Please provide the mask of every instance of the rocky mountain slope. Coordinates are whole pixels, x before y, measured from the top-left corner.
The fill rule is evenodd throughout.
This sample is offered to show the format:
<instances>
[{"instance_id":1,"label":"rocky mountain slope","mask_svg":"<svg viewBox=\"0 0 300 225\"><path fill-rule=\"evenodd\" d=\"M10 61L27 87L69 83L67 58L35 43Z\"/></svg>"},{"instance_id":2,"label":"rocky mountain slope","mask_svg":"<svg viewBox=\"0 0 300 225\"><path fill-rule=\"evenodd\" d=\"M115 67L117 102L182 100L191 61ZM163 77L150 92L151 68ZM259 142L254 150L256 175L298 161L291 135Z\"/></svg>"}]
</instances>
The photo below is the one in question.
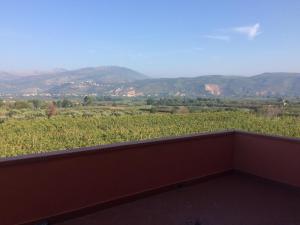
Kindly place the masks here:
<instances>
[{"instance_id":1,"label":"rocky mountain slope","mask_svg":"<svg viewBox=\"0 0 300 225\"><path fill-rule=\"evenodd\" d=\"M70 96L93 95L128 96L128 97L141 96L179 96L202 97L249 97L288 96L293 97L300 96L300 73L266 73L249 77L243 76L230 76L214 75L186 78L159 78L153 79L133 70L127 68L114 66L104 66L102 67L93 67L74 70L63 70L39 75L22 77L7 73L0 72L0 95L5 96L15 95L30 96Z\"/></svg>"}]
</instances>

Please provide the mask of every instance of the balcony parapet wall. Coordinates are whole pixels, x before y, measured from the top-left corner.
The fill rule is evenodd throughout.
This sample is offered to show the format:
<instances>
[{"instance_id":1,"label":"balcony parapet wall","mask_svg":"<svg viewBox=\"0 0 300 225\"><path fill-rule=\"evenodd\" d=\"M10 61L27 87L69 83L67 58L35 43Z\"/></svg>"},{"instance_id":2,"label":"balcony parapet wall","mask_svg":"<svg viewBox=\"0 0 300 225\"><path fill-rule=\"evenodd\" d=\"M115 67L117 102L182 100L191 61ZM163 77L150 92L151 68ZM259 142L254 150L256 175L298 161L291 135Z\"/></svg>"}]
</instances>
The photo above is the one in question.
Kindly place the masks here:
<instances>
[{"instance_id":1,"label":"balcony parapet wall","mask_svg":"<svg viewBox=\"0 0 300 225\"><path fill-rule=\"evenodd\" d=\"M300 139L294 138L289 138L267 135L259 135L259 134L237 131L234 135L234 162L233 169L244 172L281 183L287 184L291 186L300 187Z\"/></svg>"},{"instance_id":2,"label":"balcony parapet wall","mask_svg":"<svg viewBox=\"0 0 300 225\"><path fill-rule=\"evenodd\" d=\"M300 139L294 139L260 135L237 131L230 131L226 132L210 133L172 138L167 138L144 141L76 149L4 159L0 160L0 182L1 186L0 199L0 225L27 224L32 224L36 221L50 218L55 219L76 212L126 199L129 200L134 197L164 189L176 185L197 180L231 171L237 170L290 185L300 187Z\"/></svg>"}]
</instances>

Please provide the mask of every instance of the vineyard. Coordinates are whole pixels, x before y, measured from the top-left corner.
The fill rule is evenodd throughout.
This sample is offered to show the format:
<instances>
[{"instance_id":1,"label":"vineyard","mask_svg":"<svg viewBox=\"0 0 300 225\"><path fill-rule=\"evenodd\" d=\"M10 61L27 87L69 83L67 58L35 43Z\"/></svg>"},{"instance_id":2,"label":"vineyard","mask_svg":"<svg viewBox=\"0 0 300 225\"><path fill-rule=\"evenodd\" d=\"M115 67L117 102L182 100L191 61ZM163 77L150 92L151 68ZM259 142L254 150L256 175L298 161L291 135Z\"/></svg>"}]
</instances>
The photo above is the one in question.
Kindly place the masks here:
<instances>
[{"instance_id":1,"label":"vineyard","mask_svg":"<svg viewBox=\"0 0 300 225\"><path fill-rule=\"evenodd\" d=\"M256 114L251 112L235 111L220 111L218 112L201 112L177 114L163 113L145 113L129 115L125 114L113 115L94 114L89 116L73 115L58 115L50 118L40 117L24 120L14 119L10 119L0 124L0 157L6 157L35 153L79 147L147 139L170 136L175 136L200 132L215 131L234 129L295 137L300 137L300 118L295 116L279 116L269 117Z\"/></svg>"}]
</instances>

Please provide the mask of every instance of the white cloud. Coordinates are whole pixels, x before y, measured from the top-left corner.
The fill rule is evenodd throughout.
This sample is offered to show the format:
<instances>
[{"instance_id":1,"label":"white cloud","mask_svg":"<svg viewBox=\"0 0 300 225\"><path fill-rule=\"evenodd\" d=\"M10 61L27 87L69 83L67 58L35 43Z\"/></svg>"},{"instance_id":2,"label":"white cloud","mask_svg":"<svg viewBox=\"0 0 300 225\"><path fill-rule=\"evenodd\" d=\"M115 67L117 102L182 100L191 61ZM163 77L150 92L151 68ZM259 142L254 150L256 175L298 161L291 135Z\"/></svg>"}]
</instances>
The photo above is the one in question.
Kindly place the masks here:
<instances>
[{"instance_id":1,"label":"white cloud","mask_svg":"<svg viewBox=\"0 0 300 225\"><path fill-rule=\"evenodd\" d=\"M230 36L226 35L203 35L202 37L204 38L217 40L226 41L230 41Z\"/></svg>"},{"instance_id":2,"label":"white cloud","mask_svg":"<svg viewBox=\"0 0 300 225\"><path fill-rule=\"evenodd\" d=\"M252 40L257 36L260 34L261 34L260 28L260 24L258 23L255 24L250 26L245 26L237 27L233 28L233 31L243 34L247 35L247 37L251 40Z\"/></svg>"}]
</instances>

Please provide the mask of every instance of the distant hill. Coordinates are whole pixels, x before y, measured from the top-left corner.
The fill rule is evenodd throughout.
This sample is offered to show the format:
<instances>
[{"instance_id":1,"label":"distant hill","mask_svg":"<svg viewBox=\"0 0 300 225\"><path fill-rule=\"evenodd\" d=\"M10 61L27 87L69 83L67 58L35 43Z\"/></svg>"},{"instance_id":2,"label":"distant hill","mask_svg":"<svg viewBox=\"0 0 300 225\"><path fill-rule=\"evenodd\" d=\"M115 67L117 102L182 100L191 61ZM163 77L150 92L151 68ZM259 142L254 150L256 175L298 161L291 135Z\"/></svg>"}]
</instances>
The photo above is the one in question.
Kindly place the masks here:
<instances>
[{"instance_id":1,"label":"distant hill","mask_svg":"<svg viewBox=\"0 0 300 225\"><path fill-rule=\"evenodd\" d=\"M18 75L3 71L0 71L0 82L2 82L14 80L20 77Z\"/></svg>"},{"instance_id":2,"label":"distant hill","mask_svg":"<svg viewBox=\"0 0 300 225\"><path fill-rule=\"evenodd\" d=\"M198 97L196 96L209 97L215 96L226 97L253 97L284 96L288 96L292 97L296 96L300 96L300 73L265 73L258 75L249 77L241 76L223 76L219 75L201 76L193 78L171 78L143 80L134 83L134 87L137 92L143 92L144 95L164 95L187 96L191 96Z\"/></svg>"},{"instance_id":3,"label":"distant hill","mask_svg":"<svg viewBox=\"0 0 300 225\"><path fill-rule=\"evenodd\" d=\"M134 97L135 96L178 96L201 97L296 97L300 97L300 73L265 73L249 77L243 76L230 76L214 75L185 78L159 78L153 79L133 70L127 68L115 66L105 66L101 67L92 67L75 70L63 70L55 71L39 75L22 77L10 74L0 73L0 95L45 96L78 96L90 94L97 95L124 96Z\"/></svg>"},{"instance_id":4,"label":"distant hill","mask_svg":"<svg viewBox=\"0 0 300 225\"><path fill-rule=\"evenodd\" d=\"M133 70L127 68L115 66L103 66L101 67L94 67L84 68L76 70L61 70L57 72L50 72L37 75L17 77L9 79L3 79L7 77L0 76L0 94L36 94L36 93L40 94L47 93L52 90L57 90L59 94L64 87L69 86L71 92L73 86L78 86L78 92L86 86L91 86L95 85L100 86L102 85L109 86L112 84L116 84L129 83L138 80L147 78L147 76Z\"/></svg>"}]
</instances>

